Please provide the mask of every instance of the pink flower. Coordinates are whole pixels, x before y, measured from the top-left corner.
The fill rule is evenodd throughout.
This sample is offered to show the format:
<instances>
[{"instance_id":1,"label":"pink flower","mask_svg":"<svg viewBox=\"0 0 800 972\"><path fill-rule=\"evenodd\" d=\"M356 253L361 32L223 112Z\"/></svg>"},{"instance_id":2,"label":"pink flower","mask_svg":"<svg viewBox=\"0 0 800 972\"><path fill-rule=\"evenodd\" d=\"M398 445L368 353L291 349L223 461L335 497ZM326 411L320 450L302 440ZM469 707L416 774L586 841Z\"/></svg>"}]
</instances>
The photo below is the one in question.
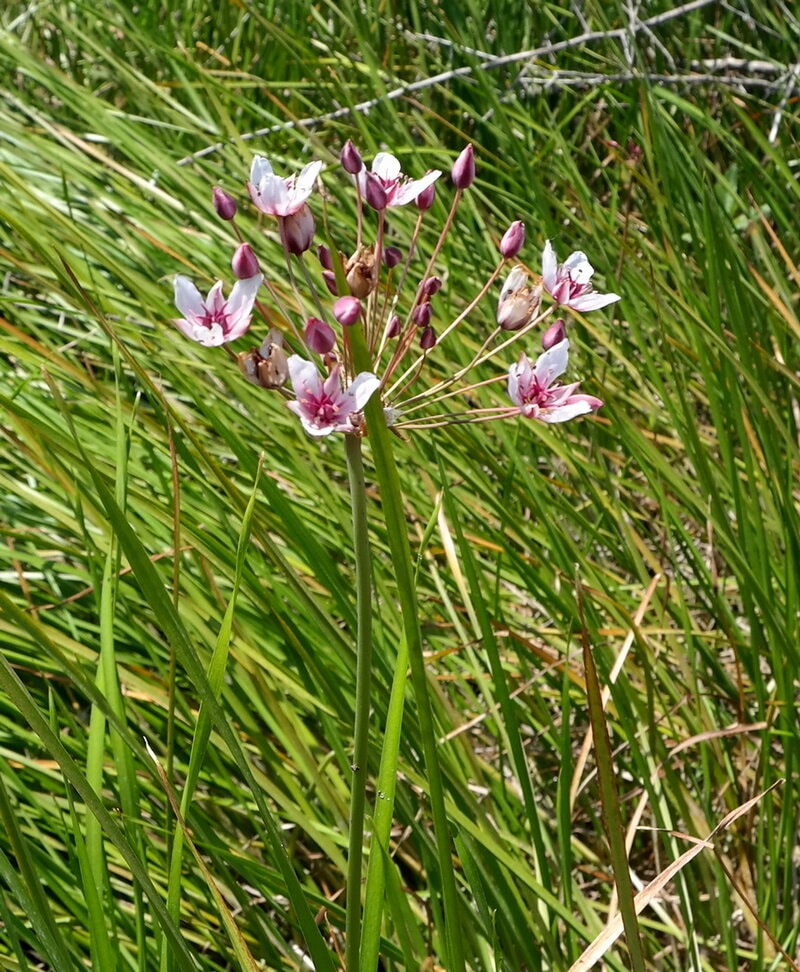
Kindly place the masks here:
<instances>
[{"instance_id":1,"label":"pink flower","mask_svg":"<svg viewBox=\"0 0 800 972\"><path fill-rule=\"evenodd\" d=\"M590 280L594 273L594 269L583 252L579 251L573 252L563 264L558 265L556 255L549 239L545 245L542 258L542 275L544 288L558 304L580 312L586 312L599 309L621 299L619 295L594 293Z\"/></svg>"},{"instance_id":2,"label":"pink flower","mask_svg":"<svg viewBox=\"0 0 800 972\"><path fill-rule=\"evenodd\" d=\"M336 365L323 381L315 365L297 355L291 355L288 360L289 374L297 399L286 404L299 417L306 431L313 436L325 436L333 432L355 432L361 425L356 418L380 384L380 379L368 372L360 373L343 391L341 381L340 366Z\"/></svg>"},{"instance_id":3,"label":"pink flower","mask_svg":"<svg viewBox=\"0 0 800 972\"><path fill-rule=\"evenodd\" d=\"M263 278L259 273L246 279L237 281L226 301L222 293L223 284L220 280L213 286L205 300L193 282L183 275L176 275L174 282L175 303L183 317L173 321L182 333L205 346L217 346L240 337L249 329L254 302Z\"/></svg>"},{"instance_id":4,"label":"pink flower","mask_svg":"<svg viewBox=\"0 0 800 972\"><path fill-rule=\"evenodd\" d=\"M508 394L523 416L549 423L561 423L601 407L603 403L595 397L576 393L579 383L561 386L552 384L567 368L569 341L565 339L546 351L533 363L523 352L518 362L510 367L508 379Z\"/></svg>"},{"instance_id":5,"label":"pink flower","mask_svg":"<svg viewBox=\"0 0 800 972\"><path fill-rule=\"evenodd\" d=\"M312 162L306 165L299 174L284 178L275 175L269 161L261 156L255 156L251 166L250 180L247 185L252 199L257 208L266 214L282 217L294 215L302 209L314 188L318 176L323 166L321 161Z\"/></svg>"},{"instance_id":6,"label":"pink flower","mask_svg":"<svg viewBox=\"0 0 800 972\"><path fill-rule=\"evenodd\" d=\"M364 166L355 176L361 193L366 199L369 185L371 181L370 197L376 200L378 195L383 203L383 195L375 191L378 186L385 192L385 203L380 208L405 205L416 200L418 196L435 183L441 174L441 170L432 170L420 179L411 180L403 175L399 160L390 153L380 152L374 157L370 174Z\"/></svg>"}]
</instances>

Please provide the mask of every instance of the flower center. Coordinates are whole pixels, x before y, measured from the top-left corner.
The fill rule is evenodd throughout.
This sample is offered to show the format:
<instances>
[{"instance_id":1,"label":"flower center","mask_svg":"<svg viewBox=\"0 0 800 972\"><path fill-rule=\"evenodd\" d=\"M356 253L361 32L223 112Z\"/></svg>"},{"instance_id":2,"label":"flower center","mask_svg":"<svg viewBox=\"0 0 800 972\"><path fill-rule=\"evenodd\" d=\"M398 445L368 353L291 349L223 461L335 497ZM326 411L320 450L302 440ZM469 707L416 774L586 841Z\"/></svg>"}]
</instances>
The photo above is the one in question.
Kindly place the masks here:
<instances>
[{"instance_id":1,"label":"flower center","mask_svg":"<svg viewBox=\"0 0 800 972\"><path fill-rule=\"evenodd\" d=\"M308 395L302 403L303 409L309 417L313 417L320 425L327 425L335 423L339 418L341 410L341 405L338 397L333 397L324 393L320 395Z\"/></svg>"},{"instance_id":2,"label":"flower center","mask_svg":"<svg viewBox=\"0 0 800 972\"><path fill-rule=\"evenodd\" d=\"M525 390L522 394L522 400L525 405L535 405L545 409L549 405L554 396L554 392L542 385L534 379Z\"/></svg>"},{"instance_id":3,"label":"flower center","mask_svg":"<svg viewBox=\"0 0 800 972\"><path fill-rule=\"evenodd\" d=\"M567 270L563 275L557 284L552 295L557 302L561 304L566 304L575 299L591 291L592 287L590 283L583 283L573 280L571 275L571 271Z\"/></svg>"},{"instance_id":4,"label":"flower center","mask_svg":"<svg viewBox=\"0 0 800 972\"><path fill-rule=\"evenodd\" d=\"M212 310L205 308L206 313L197 317L197 322L201 325L211 330L217 324L224 332L228 326L229 314L224 308Z\"/></svg>"}]
</instances>

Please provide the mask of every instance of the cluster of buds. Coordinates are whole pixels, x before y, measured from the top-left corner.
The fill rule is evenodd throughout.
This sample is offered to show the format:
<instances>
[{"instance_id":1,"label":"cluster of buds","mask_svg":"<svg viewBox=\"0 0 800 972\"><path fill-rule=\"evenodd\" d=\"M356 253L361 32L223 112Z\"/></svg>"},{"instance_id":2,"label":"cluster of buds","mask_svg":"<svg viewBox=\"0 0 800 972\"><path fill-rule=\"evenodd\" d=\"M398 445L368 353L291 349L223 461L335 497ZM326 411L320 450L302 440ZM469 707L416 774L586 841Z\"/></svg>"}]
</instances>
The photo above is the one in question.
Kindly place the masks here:
<instances>
[{"instance_id":1,"label":"cluster of buds","mask_svg":"<svg viewBox=\"0 0 800 972\"><path fill-rule=\"evenodd\" d=\"M441 172L433 169L415 180L404 175L397 157L380 151L368 169L354 144L348 140L339 158L356 194L358 219L355 243L342 252L318 245L319 277L306 260L317 228L309 202L324 169L321 161L311 162L289 179L276 175L268 159L255 156L246 188L257 210L275 219L286 260L286 276L297 298L291 310L283 305L278 290L262 273L257 256L236 225L237 200L217 186L211 196L218 215L231 224L239 242L231 262L237 280L226 300L220 280L204 298L187 276L175 277L175 302L182 316L173 322L187 337L212 347L240 339L250 328L255 310L267 321L282 320L283 329L272 326L259 347L234 355L246 379L263 388L279 390L312 437L341 432L362 435L367 431L363 411L372 395L380 395L386 422L396 430L520 416L555 424L598 409L603 402L578 391L578 383L558 384L569 363L565 320L559 316L542 329L542 353L533 360L524 353L500 374L470 383L471 374L562 309L583 313L604 307L619 299L618 295L597 293L592 286L593 268L583 252L576 252L560 265L549 241L545 243L539 275L516 263L500 285L495 326L465 367L418 390L430 353L461 325L489 295L506 267L516 260L525 243L525 225L513 221L498 243L500 260L482 287L443 329L436 323L436 296L445 284L433 271L462 197L477 176L472 145L461 153L452 167L453 199L438 237L426 259L419 258L421 227L433 205ZM431 414L430 407L497 381L507 382L508 405ZM417 215L415 226L403 250L390 237L387 209L414 205ZM372 363L370 369L355 373L352 335L358 326ZM271 295L269 312L259 298L262 287ZM421 270L415 287L412 276L416 265Z\"/></svg>"}]
</instances>

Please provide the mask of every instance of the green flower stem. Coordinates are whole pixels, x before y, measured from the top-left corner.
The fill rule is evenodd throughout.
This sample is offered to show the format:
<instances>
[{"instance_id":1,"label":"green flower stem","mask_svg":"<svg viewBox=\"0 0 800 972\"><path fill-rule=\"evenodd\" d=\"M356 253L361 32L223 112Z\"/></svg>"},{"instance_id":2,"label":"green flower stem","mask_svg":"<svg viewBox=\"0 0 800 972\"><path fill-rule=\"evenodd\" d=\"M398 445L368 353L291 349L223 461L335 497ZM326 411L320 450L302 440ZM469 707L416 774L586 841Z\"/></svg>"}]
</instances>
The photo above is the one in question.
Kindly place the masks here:
<instances>
[{"instance_id":1,"label":"green flower stem","mask_svg":"<svg viewBox=\"0 0 800 972\"><path fill-rule=\"evenodd\" d=\"M444 966L451 972L464 972L464 959L461 945L462 933L458 912L458 900L451 851L451 842L445 807L443 781L439 763L433 714L428 691L412 559L402 495L390 433L385 420L380 396L375 394L365 409L376 476L380 489L382 507L400 604L427 774L445 916L444 941ZM362 328L352 327L349 334L354 364L357 371L370 370L371 363Z\"/></svg>"},{"instance_id":2,"label":"green flower stem","mask_svg":"<svg viewBox=\"0 0 800 972\"><path fill-rule=\"evenodd\" d=\"M386 867L392 865L387 861L397 781L397 768L401 737L408 664L408 649L404 638L399 646L382 744L381 757L377 786L377 796L373 821L373 833L366 880L360 969L371 971L377 968L380 942L380 931L386 884Z\"/></svg>"},{"instance_id":3,"label":"green flower stem","mask_svg":"<svg viewBox=\"0 0 800 972\"><path fill-rule=\"evenodd\" d=\"M372 667L372 599L371 566L365 484L362 456L362 439L354 435L345 435L345 445L350 489L356 575L357 607L357 652L356 695L347 877L346 892L346 921L345 968L354 972L359 968L359 954L361 935L361 883L368 755L371 671Z\"/></svg>"}]
</instances>

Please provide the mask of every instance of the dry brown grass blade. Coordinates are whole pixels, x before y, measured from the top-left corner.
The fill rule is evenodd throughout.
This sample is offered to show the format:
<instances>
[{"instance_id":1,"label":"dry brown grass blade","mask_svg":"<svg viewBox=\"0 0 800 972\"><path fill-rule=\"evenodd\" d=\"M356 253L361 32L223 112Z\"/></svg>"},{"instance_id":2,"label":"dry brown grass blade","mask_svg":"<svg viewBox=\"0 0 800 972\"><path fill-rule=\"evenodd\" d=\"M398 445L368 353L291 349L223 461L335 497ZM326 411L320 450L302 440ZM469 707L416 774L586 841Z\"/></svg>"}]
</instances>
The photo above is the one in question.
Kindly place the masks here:
<instances>
[{"instance_id":1,"label":"dry brown grass blade","mask_svg":"<svg viewBox=\"0 0 800 972\"><path fill-rule=\"evenodd\" d=\"M694 838L684 834L673 835L694 842L693 846L668 866L641 891L634 898L636 914L640 914L675 876L695 857L704 849L713 847L712 838L739 818L747 813L769 793L785 780L779 779L764 791L733 810L724 817L705 839ZM616 915L570 968L568 972L587 972L605 955L623 931L621 915Z\"/></svg>"}]
</instances>

